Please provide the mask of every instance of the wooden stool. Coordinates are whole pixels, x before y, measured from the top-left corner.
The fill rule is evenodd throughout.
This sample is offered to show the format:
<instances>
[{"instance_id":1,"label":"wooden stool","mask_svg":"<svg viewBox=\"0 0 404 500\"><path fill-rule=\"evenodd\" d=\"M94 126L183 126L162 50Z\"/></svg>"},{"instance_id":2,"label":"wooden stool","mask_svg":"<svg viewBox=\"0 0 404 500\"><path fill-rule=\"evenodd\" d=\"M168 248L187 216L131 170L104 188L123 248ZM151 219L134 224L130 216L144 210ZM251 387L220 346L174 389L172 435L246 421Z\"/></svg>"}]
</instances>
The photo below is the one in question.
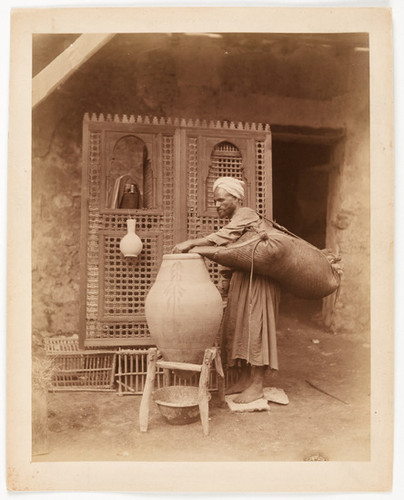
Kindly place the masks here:
<instances>
[{"instance_id":1,"label":"wooden stool","mask_svg":"<svg viewBox=\"0 0 404 500\"><path fill-rule=\"evenodd\" d=\"M149 412L152 393L154 386L157 367L161 367L166 370L165 382L169 381L167 374L169 369L200 372L198 395L198 404L203 431L205 436L208 435L209 429L209 390L208 392L209 377L212 361L215 360L215 369L219 376L217 381L220 401L224 401L224 375L220 355L219 348L213 347L205 350L203 360L201 365L189 363L174 362L159 360L157 347L148 349L147 366L147 373L146 380L139 411L139 423L141 432L146 432L148 428Z\"/></svg>"}]
</instances>

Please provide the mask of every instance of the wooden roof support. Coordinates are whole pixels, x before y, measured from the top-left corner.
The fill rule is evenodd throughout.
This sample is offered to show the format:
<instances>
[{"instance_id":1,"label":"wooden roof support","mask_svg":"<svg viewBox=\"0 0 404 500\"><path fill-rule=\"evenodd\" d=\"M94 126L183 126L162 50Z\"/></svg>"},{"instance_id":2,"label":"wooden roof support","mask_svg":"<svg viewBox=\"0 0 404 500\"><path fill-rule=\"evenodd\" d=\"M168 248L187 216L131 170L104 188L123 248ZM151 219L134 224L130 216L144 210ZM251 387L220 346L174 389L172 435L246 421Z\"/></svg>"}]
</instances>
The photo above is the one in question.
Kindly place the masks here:
<instances>
[{"instance_id":1,"label":"wooden roof support","mask_svg":"<svg viewBox=\"0 0 404 500\"><path fill-rule=\"evenodd\" d=\"M33 78L32 87L32 107L34 107L49 95L56 87L60 85L98 50L112 38L115 34L83 34L78 38L63 52L58 56L39 73Z\"/></svg>"}]
</instances>

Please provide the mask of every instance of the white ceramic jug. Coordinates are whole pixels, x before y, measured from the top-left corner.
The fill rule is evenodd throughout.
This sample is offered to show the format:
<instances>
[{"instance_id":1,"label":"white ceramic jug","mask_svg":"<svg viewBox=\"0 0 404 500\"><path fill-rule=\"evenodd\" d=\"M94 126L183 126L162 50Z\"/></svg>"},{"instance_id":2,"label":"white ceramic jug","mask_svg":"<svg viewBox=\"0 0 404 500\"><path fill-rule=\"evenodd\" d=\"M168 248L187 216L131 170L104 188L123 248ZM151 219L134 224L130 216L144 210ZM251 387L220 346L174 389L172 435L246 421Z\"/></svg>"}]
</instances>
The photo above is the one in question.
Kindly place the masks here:
<instances>
[{"instance_id":1,"label":"white ceramic jug","mask_svg":"<svg viewBox=\"0 0 404 500\"><path fill-rule=\"evenodd\" d=\"M136 219L127 219L127 234L121 239L120 244L120 249L125 257L136 257L142 252L143 245L141 240L135 231L136 227Z\"/></svg>"}]
</instances>

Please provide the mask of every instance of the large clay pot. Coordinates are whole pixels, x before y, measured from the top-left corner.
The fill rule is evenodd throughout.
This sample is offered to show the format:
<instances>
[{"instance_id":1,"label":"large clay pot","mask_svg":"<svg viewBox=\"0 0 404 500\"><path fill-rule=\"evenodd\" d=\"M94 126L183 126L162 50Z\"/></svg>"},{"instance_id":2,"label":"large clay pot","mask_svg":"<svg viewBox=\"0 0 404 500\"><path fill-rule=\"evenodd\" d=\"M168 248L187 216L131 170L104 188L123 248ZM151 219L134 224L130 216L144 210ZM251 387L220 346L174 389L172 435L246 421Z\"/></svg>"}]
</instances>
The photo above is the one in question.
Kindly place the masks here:
<instances>
[{"instance_id":1,"label":"large clay pot","mask_svg":"<svg viewBox=\"0 0 404 500\"><path fill-rule=\"evenodd\" d=\"M201 364L205 349L213 346L220 326L223 310L221 295L211 280L205 264L203 258L196 254L168 254L163 256L163 260L155 281L146 298L145 305L145 313L151 337L162 354L165 360Z\"/></svg>"}]
</instances>

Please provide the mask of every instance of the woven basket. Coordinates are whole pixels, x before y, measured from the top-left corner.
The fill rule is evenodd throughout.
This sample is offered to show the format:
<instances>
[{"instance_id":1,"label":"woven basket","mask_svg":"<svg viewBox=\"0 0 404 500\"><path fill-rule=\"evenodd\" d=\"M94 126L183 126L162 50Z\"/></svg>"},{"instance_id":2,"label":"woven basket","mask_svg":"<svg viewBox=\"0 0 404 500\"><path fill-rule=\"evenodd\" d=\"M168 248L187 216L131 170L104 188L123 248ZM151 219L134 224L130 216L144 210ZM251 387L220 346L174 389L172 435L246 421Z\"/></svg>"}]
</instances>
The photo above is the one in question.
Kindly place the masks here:
<instances>
[{"instance_id":1,"label":"woven basket","mask_svg":"<svg viewBox=\"0 0 404 500\"><path fill-rule=\"evenodd\" d=\"M51 391L110 391L114 390L115 365L116 361L116 352L107 350L80 350L77 337L72 337L68 338L60 336L61 337L45 338L45 349L47 357L52 361L53 368L52 372Z\"/></svg>"},{"instance_id":2,"label":"woven basket","mask_svg":"<svg viewBox=\"0 0 404 500\"><path fill-rule=\"evenodd\" d=\"M266 276L278 282L281 287L299 297L307 299L319 299L331 294L340 286L340 275L333 263L332 258L328 257L325 253L302 239L277 229L262 221L259 228L247 230L236 242L224 247L195 247L192 251L224 266L234 269L250 272L253 263L253 273Z\"/></svg>"}]
</instances>

